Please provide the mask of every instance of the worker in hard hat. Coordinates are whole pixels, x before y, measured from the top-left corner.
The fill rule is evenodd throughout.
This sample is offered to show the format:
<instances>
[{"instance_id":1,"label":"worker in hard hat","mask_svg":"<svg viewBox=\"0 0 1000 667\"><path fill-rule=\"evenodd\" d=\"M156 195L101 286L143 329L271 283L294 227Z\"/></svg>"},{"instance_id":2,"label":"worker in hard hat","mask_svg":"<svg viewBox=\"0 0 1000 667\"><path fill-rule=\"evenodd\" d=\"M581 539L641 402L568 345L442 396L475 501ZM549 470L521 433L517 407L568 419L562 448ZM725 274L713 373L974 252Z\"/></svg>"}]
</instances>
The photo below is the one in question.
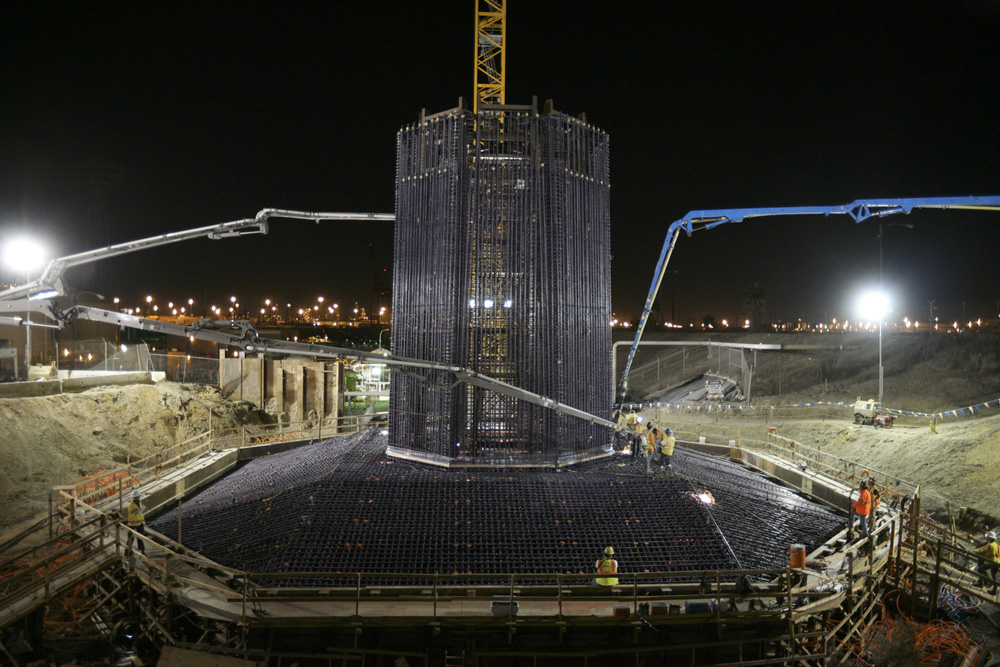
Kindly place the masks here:
<instances>
[{"instance_id":1,"label":"worker in hard hat","mask_svg":"<svg viewBox=\"0 0 1000 667\"><path fill-rule=\"evenodd\" d=\"M140 493L137 491L133 493L132 499L126 509L127 515L127 524L130 529L142 535L145 535L145 521L144 514L146 507L142 505ZM126 547L130 549L136 534L130 531L127 538ZM144 554L144 539L138 539L138 550Z\"/></svg>"},{"instance_id":2,"label":"worker in hard hat","mask_svg":"<svg viewBox=\"0 0 1000 667\"><path fill-rule=\"evenodd\" d=\"M596 585L607 586L616 586L620 582L616 576L605 576L617 574L618 570L618 563L613 557L615 553L613 547L609 546L604 549L602 556L597 561L595 565L596 571L599 575L606 575L597 577L593 580Z\"/></svg>"},{"instance_id":3,"label":"worker in hard hat","mask_svg":"<svg viewBox=\"0 0 1000 667\"><path fill-rule=\"evenodd\" d=\"M651 467L651 461L654 454L658 448L661 437L661 432L656 427L648 429L645 436L645 445L644 449L645 461L645 474L648 475L652 474Z\"/></svg>"},{"instance_id":4,"label":"worker in hard hat","mask_svg":"<svg viewBox=\"0 0 1000 667\"><path fill-rule=\"evenodd\" d=\"M869 536L868 517L871 513L872 501L872 497L869 491L867 482L863 480L859 485L859 498L852 503L850 512L849 527L853 528L855 515L859 520L861 533L865 537Z\"/></svg>"},{"instance_id":5,"label":"worker in hard hat","mask_svg":"<svg viewBox=\"0 0 1000 667\"><path fill-rule=\"evenodd\" d=\"M634 410L631 410L624 415L624 425L633 432L638 432L640 422L638 417ZM638 457L639 445L639 437L630 432L629 437L629 441L631 453L634 459Z\"/></svg>"},{"instance_id":6,"label":"worker in hard hat","mask_svg":"<svg viewBox=\"0 0 1000 667\"><path fill-rule=\"evenodd\" d=\"M659 443L660 453L660 472L662 472L667 468L672 466L672 457L674 453L675 439L670 428L663 429L663 436Z\"/></svg>"},{"instance_id":7,"label":"worker in hard hat","mask_svg":"<svg viewBox=\"0 0 1000 667\"><path fill-rule=\"evenodd\" d=\"M628 439L627 433L624 430L626 423L626 418L624 413L621 410L615 409L612 415L612 419L619 428L615 429L613 443L613 447L615 451L619 451L623 450Z\"/></svg>"},{"instance_id":8,"label":"worker in hard hat","mask_svg":"<svg viewBox=\"0 0 1000 667\"><path fill-rule=\"evenodd\" d=\"M645 455L645 444L649 433L653 428L653 422L647 421L644 425L640 424L636 424L636 429L637 435L633 438L632 449L633 458L636 460Z\"/></svg>"},{"instance_id":9,"label":"worker in hard hat","mask_svg":"<svg viewBox=\"0 0 1000 667\"><path fill-rule=\"evenodd\" d=\"M983 558L983 562L978 566L977 571L981 577L986 577L989 570L989 577L992 581L992 587L989 593L996 595L998 586L997 579L997 574L1000 569L1000 544L997 543L997 537L995 532L989 531L986 536L988 540L986 544L974 550L973 553ZM981 578L977 583L978 586L986 588L987 583Z\"/></svg>"}]
</instances>

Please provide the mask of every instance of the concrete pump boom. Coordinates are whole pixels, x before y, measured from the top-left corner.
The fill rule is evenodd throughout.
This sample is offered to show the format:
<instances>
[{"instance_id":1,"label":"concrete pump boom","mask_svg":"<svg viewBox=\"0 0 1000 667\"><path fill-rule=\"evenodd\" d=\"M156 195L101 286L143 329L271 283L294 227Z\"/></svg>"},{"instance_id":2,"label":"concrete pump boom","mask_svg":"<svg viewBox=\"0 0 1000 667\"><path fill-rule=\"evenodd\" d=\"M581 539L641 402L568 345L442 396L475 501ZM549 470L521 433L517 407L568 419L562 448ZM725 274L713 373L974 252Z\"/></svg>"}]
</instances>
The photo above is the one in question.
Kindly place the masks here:
<instances>
[{"instance_id":1,"label":"concrete pump boom","mask_svg":"<svg viewBox=\"0 0 1000 667\"><path fill-rule=\"evenodd\" d=\"M623 402L628 388L628 375L660 285L680 231L684 231L689 235L694 231L716 227L723 224L741 222L750 218L792 215L822 215L847 214L858 223L870 218L910 212L916 208L962 209L979 210L1000 210L1000 196L968 196L963 197L910 198L859 200L843 205L823 206L776 207L690 211L684 217L671 223L654 273L654 277L636 331L634 342L630 349L619 387L619 402Z\"/></svg>"},{"instance_id":2,"label":"concrete pump boom","mask_svg":"<svg viewBox=\"0 0 1000 667\"><path fill-rule=\"evenodd\" d=\"M624 428L611 421L463 367L425 360L372 353L358 350L264 338L260 337L250 321L216 320L205 319L190 325L182 325L84 306L74 306L63 312L51 307L50 314L64 327L76 319L97 321L124 327L198 339L236 347L250 353L271 353L335 359L377 362L403 369L413 369L427 372L420 377L427 381L463 382L544 407L566 415L618 430ZM226 333L227 330L239 330L240 334Z\"/></svg>"},{"instance_id":3,"label":"concrete pump boom","mask_svg":"<svg viewBox=\"0 0 1000 667\"><path fill-rule=\"evenodd\" d=\"M261 338L250 321L216 321L205 319L190 325L181 325L95 308L76 306L62 310L49 299L65 293L62 277L68 268L145 249L198 238L220 239L253 234L267 234L269 218L280 218L319 221L351 220L356 221L394 221L394 214L362 213L319 213L269 208L258 212L254 217L127 242L52 260L38 280L0 292L0 312L21 312L38 313L54 320L56 325L33 323L29 326L64 327L76 319L98 321L125 327L199 339L237 347L251 353L272 353L325 358L375 361L400 368L426 372L422 379L432 381L462 382L545 407L557 412L618 430L624 428L611 421L463 367L416 359L376 354L356 350ZM0 316L0 324L27 325L25 320ZM238 336L225 330L239 330Z\"/></svg>"},{"instance_id":4,"label":"concrete pump boom","mask_svg":"<svg viewBox=\"0 0 1000 667\"><path fill-rule=\"evenodd\" d=\"M65 289L62 280L64 273L72 267L146 249L199 238L220 239L255 234L267 234L269 218L283 218L316 221L395 221L395 214L363 213L342 213L310 212L268 208L258 212L254 217L141 239L62 257L51 260L39 279L0 292L0 301L9 301L22 299L37 300L65 294Z\"/></svg>"}]
</instances>

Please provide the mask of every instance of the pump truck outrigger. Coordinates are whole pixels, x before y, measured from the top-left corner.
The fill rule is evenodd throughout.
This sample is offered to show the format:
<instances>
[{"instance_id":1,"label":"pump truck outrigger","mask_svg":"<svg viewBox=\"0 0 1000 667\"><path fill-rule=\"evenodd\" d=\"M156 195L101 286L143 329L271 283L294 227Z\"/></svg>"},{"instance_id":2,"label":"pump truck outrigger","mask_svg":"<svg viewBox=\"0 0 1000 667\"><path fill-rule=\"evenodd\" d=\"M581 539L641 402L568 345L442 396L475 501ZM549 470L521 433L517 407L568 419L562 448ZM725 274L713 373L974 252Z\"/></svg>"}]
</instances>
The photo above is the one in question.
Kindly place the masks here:
<instances>
[{"instance_id":1,"label":"pump truck outrigger","mask_svg":"<svg viewBox=\"0 0 1000 667\"><path fill-rule=\"evenodd\" d=\"M855 423L859 425L871 425L877 428L892 428L894 418L892 414L885 411L878 405L875 399L862 400L859 395L853 407L854 419Z\"/></svg>"}]
</instances>

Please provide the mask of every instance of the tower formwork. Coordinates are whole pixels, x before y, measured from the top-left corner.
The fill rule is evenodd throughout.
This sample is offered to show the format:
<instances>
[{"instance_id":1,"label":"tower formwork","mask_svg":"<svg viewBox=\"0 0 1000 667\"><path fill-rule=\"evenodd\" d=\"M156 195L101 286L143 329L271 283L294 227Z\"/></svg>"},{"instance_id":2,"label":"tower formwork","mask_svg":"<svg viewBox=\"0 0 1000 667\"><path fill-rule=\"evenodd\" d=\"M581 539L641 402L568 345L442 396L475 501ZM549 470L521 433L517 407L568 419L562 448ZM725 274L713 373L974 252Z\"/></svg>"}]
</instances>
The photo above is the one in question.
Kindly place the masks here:
<instances>
[{"instance_id":1,"label":"tower formwork","mask_svg":"<svg viewBox=\"0 0 1000 667\"><path fill-rule=\"evenodd\" d=\"M424 118L398 132L392 354L459 365L599 416L609 417L611 406L609 135L580 119L549 109L539 114L534 106L495 105L474 113L460 107ZM391 388L389 453L446 465L555 465L585 459L606 452L612 436L608 429L479 387L430 382L397 371Z\"/></svg>"}]
</instances>

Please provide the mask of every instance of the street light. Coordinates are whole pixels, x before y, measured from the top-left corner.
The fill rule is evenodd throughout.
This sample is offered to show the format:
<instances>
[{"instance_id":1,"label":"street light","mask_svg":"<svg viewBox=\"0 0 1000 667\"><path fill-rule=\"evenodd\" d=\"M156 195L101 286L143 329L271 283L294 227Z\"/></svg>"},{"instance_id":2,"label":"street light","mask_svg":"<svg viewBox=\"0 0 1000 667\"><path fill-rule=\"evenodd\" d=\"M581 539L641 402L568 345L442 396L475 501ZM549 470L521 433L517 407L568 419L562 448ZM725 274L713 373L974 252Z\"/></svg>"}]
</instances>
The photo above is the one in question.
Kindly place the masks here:
<instances>
[{"instance_id":1,"label":"street light","mask_svg":"<svg viewBox=\"0 0 1000 667\"><path fill-rule=\"evenodd\" d=\"M44 265L46 253L42 245L31 239L23 238L12 241L6 248L4 254L5 263L14 270L25 275L25 283L30 282L30 272ZM30 370L31 358L31 330L30 309L26 311L25 328L25 367L26 377Z\"/></svg>"},{"instance_id":2,"label":"street light","mask_svg":"<svg viewBox=\"0 0 1000 667\"><path fill-rule=\"evenodd\" d=\"M883 345L882 341L883 321L884 317L890 310L888 297L882 291L874 291L863 295L858 305L858 310L862 317L869 320L877 317L879 329L879 384L878 407L881 411L883 406L884 390Z\"/></svg>"}]
</instances>

